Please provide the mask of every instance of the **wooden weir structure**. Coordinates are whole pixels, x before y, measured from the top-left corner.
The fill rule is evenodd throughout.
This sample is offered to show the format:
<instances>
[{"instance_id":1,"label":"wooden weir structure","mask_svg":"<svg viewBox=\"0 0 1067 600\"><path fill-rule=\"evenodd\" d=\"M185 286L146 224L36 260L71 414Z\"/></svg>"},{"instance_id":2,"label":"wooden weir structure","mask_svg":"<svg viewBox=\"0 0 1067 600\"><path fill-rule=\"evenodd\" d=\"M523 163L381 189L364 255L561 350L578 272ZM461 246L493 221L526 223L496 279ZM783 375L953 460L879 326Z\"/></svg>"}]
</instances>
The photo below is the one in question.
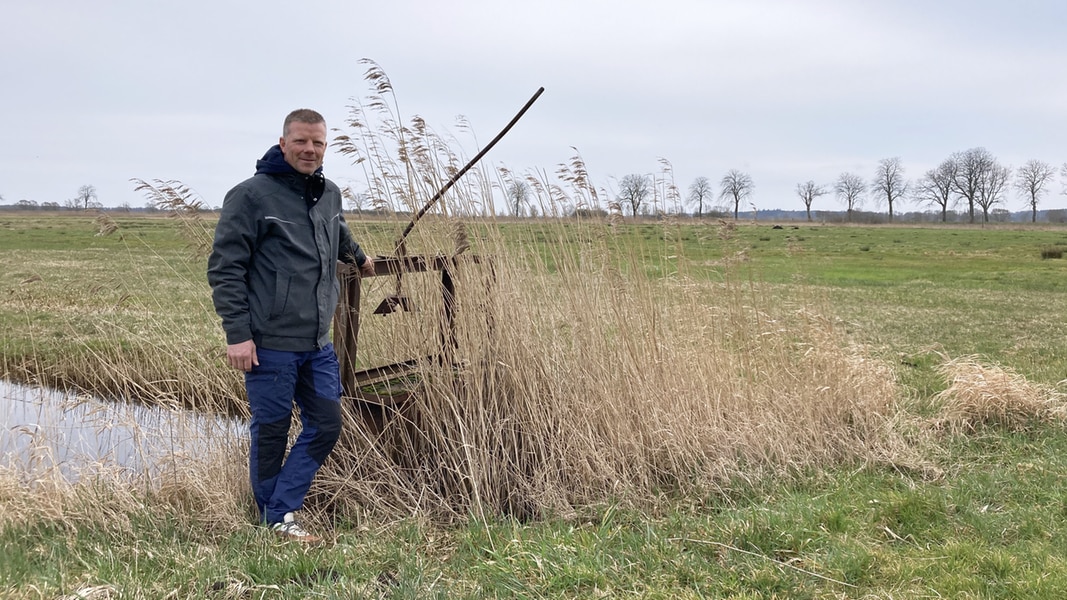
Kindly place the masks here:
<instances>
[{"instance_id":1,"label":"wooden weir structure","mask_svg":"<svg viewBox=\"0 0 1067 600\"><path fill-rule=\"evenodd\" d=\"M456 291L453 270L461 261L481 262L477 256L417 256L375 257L375 272L373 276L363 276L355 265L338 263L338 274L340 293L334 319L333 341L338 358L344 399L354 403L373 432L379 433L389 415L403 410L413 391L412 386L401 384L416 374L420 364L431 361L450 365L454 363L454 351L457 347L456 324ZM360 369L356 368L361 315L361 280L367 277L389 276L399 278L408 273L438 275L441 298L441 312L436 346L439 352L423 356L416 356L397 362ZM371 314L385 314L391 311L384 302Z\"/></svg>"}]
</instances>

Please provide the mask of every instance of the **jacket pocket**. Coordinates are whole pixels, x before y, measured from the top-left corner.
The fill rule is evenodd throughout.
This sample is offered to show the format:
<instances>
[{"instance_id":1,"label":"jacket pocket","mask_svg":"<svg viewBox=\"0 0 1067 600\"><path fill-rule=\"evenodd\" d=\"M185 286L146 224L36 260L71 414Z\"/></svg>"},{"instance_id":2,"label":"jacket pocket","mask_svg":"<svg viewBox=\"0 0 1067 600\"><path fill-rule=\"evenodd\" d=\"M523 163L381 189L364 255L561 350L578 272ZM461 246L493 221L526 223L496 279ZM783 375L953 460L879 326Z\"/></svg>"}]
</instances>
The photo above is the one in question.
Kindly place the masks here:
<instances>
[{"instance_id":1,"label":"jacket pocket","mask_svg":"<svg viewBox=\"0 0 1067 600\"><path fill-rule=\"evenodd\" d=\"M267 320L273 320L285 314L293 278L289 273L279 272L276 275L275 289L272 306Z\"/></svg>"}]
</instances>

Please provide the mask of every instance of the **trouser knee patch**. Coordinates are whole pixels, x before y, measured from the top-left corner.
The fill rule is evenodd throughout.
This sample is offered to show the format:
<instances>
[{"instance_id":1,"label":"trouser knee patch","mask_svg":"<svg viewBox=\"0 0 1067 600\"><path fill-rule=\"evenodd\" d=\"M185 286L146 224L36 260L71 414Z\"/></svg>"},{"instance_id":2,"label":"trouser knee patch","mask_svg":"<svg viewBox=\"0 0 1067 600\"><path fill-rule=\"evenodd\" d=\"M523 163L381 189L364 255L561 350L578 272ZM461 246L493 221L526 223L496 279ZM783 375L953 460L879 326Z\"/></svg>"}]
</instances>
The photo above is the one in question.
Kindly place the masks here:
<instances>
[{"instance_id":1,"label":"trouser knee patch","mask_svg":"<svg viewBox=\"0 0 1067 600\"><path fill-rule=\"evenodd\" d=\"M258 460L257 471L260 480L269 479L277 475L280 471L288 443L288 436L291 420L287 418L279 421L259 425L258 446Z\"/></svg>"},{"instance_id":2,"label":"trouser knee patch","mask_svg":"<svg viewBox=\"0 0 1067 600\"><path fill-rule=\"evenodd\" d=\"M308 455L320 465L323 464L335 445L340 435L342 427L340 419L321 424L317 428L316 433L308 448Z\"/></svg>"}]
</instances>

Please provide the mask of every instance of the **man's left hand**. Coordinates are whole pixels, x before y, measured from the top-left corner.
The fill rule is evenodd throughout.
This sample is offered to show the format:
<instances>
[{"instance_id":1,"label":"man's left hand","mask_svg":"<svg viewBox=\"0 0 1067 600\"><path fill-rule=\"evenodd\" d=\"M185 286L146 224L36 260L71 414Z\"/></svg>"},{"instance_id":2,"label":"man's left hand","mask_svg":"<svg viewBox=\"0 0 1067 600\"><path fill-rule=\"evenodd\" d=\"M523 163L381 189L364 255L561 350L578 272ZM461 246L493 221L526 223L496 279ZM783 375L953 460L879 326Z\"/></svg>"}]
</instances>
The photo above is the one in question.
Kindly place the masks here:
<instances>
[{"instance_id":1,"label":"man's left hand","mask_svg":"<svg viewBox=\"0 0 1067 600\"><path fill-rule=\"evenodd\" d=\"M369 256L367 256L364 262L360 267L361 274L365 277L370 277L375 275L374 259Z\"/></svg>"}]
</instances>

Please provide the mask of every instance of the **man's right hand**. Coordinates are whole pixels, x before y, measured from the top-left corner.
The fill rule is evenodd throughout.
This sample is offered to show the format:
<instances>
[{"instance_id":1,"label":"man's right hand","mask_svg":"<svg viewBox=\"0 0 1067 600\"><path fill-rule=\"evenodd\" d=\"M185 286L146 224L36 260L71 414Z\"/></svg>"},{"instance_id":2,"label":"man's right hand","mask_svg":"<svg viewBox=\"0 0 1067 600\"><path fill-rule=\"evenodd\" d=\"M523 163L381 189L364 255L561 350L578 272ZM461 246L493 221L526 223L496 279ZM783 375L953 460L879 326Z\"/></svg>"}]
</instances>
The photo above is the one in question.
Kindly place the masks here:
<instances>
[{"instance_id":1,"label":"man's right hand","mask_svg":"<svg viewBox=\"0 0 1067 600\"><path fill-rule=\"evenodd\" d=\"M227 359L228 363L231 367L244 372L250 371L253 367L259 365L254 340L246 340L248 341L227 345Z\"/></svg>"}]
</instances>

